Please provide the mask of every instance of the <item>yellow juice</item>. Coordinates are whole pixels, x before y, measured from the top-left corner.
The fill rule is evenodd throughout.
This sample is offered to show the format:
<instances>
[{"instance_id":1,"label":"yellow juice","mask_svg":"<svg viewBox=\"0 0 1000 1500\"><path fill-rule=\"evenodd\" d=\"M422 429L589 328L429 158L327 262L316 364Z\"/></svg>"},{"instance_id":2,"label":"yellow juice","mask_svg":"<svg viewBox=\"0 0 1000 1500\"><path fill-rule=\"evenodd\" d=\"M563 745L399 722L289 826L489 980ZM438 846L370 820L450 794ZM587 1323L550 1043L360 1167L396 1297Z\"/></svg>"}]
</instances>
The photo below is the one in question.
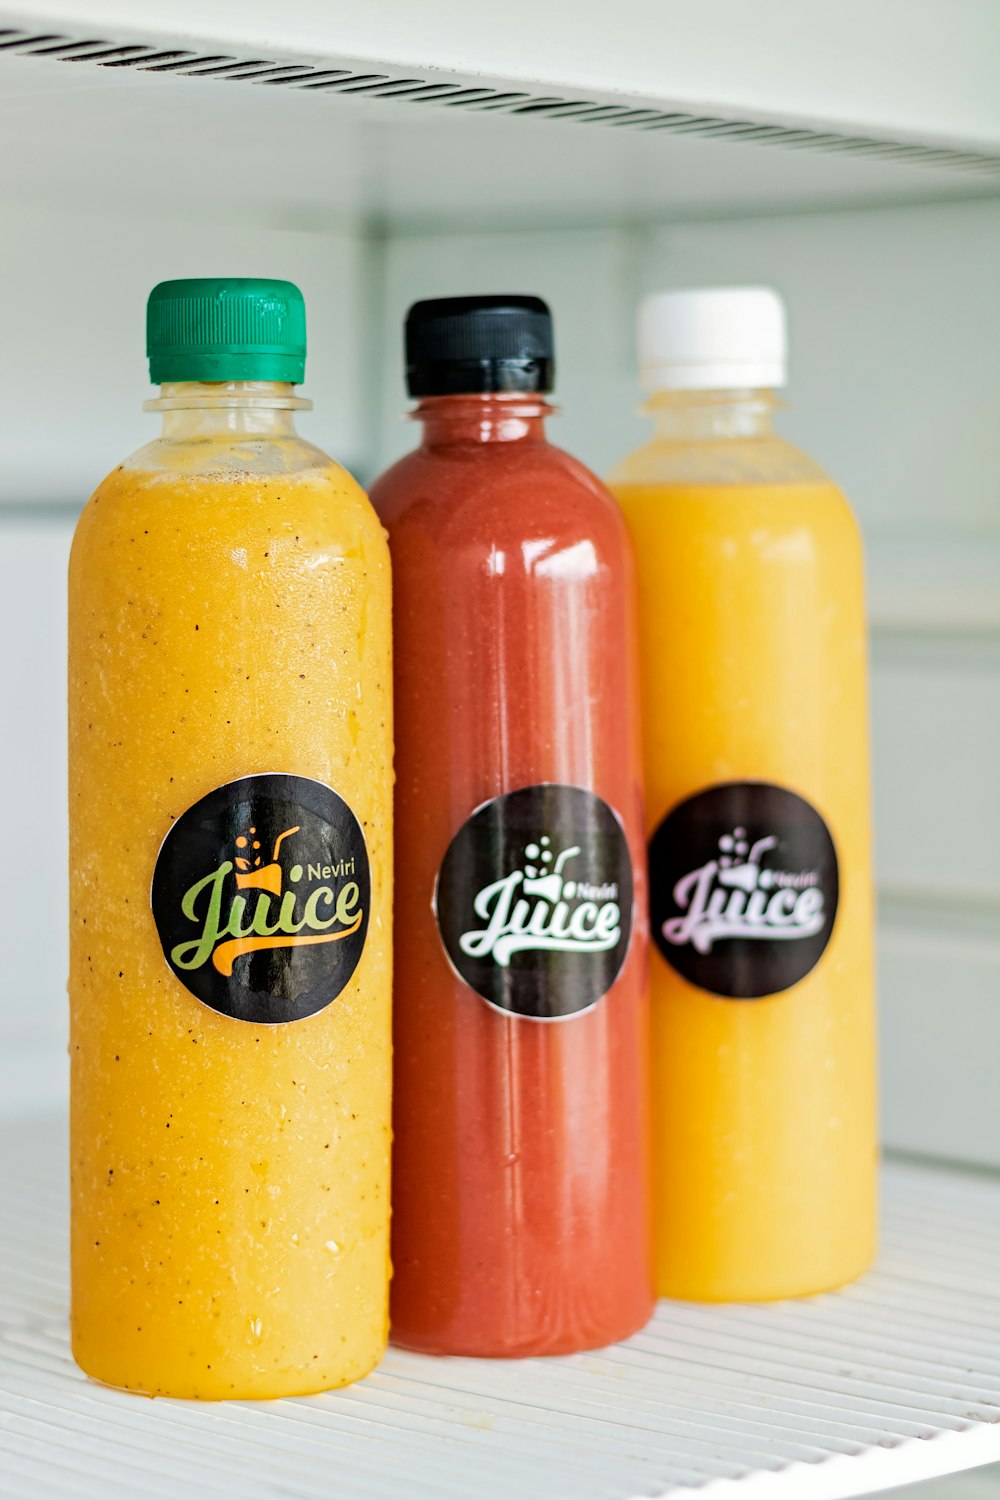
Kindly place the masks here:
<instances>
[{"instance_id":1,"label":"yellow juice","mask_svg":"<svg viewBox=\"0 0 1000 1500\"><path fill-rule=\"evenodd\" d=\"M383 533L363 493L345 472L293 434L288 410L243 409L238 386L230 409L198 408L166 411L165 436L107 477L78 523L70 567L71 1051L72 1075L72 1339L75 1358L96 1379L140 1392L206 1399L272 1397L336 1387L367 1373L381 1356L387 1335L391 909L391 693L389 561Z\"/></svg>"},{"instance_id":2,"label":"yellow juice","mask_svg":"<svg viewBox=\"0 0 1000 1500\"><path fill-rule=\"evenodd\" d=\"M763 432L745 443L704 431L692 446L667 422L667 436L626 460L611 481L634 538L639 574L647 802L653 896L652 984L654 1057L656 1264L659 1294L701 1300L769 1299L830 1288L860 1274L873 1255L875 1228L875 1110L867 711L862 566L857 528L843 496L807 459Z\"/></svg>"}]
</instances>

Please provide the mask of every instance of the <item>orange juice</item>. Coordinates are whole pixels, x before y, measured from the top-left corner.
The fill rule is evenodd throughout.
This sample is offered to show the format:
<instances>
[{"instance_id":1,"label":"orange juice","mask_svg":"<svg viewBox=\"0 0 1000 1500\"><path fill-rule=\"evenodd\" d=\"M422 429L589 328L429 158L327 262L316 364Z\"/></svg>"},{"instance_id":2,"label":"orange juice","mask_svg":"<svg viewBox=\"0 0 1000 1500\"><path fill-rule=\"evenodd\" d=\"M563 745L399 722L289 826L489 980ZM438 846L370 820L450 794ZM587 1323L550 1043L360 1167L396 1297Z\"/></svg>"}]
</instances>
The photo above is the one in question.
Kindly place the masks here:
<instances>
[{"instance_id":1,"label":"orange juice","mask_svg":"<svg viewBox=\"0 0 1000 1500\"><path fill-rule=\"evenodd\" d=\"M855 521L843 496L816 466L770 431L776 357L739 344L740 308L709 309L709 326L684 327L683 308L654 309L667 324L646 337L655 439L619 465L611 481L632 533L638 561L653 949L656 1268L660 1294L703 1300L765 1299L814 1292L854 1278L872 1259L875 1229L875 1098L866 660L861 549ZM669 350L661 367L649 355L657 334ZM734 298L771 293L688 294Z\"/></svg>"},{"instance_id":2,"label":"orange juice","mask_svg":"<svg viewBox=\"0 0 1000 1500\"><path fill-rule=\"evenodd\" d=\"M72 1327L74 1356L101 1381L147 1393L203 1398L272 1397L338 1386L368 1372L383 1353L387 1327L391 838L391 690L389 568L385 537L364 495L345 471L293 433L293 370L226 361L224 349L205 382L181 377L206 370L205 351L163 384L164 435L113 472L94 494L79 523L70 568L70 682L72 1186ZM208 284L207 299L252 299L261 284L230 283ZM296 289L267 282L267 316Z\"/></svg>"}]
</instances>

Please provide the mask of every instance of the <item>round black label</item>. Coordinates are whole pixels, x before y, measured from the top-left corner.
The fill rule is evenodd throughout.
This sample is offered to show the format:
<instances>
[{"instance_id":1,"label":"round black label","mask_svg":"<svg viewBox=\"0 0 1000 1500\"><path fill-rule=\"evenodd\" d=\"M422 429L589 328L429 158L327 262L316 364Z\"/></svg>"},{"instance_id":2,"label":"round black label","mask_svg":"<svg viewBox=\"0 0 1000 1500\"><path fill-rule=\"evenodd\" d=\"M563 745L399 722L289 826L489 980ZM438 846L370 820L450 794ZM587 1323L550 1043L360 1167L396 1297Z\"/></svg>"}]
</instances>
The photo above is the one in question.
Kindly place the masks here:
<instances>
[{"instance_id":1,"label":"round black label","mask_svg":"<svg viewBox=\"0 0 1000 1500\"><path fill-rule=\"evenodd\" d=\"M677 972L702 989L734 999L755 999L781 992L796 984L814 968L829 942L838 909L839 881L836 848L822 816L800 796L775 784L746 781L714 785L681 802L662 820L651 841L649 854L652 935L661 953Z\"/></svg>"},{"instance_id":2,"label":"round black label","mask_svg":"<svg viewBox=\"0 0 1000 1500\"><path fill-rule=\"evenodd\" d=\"M191 806L172 826L161 847L152 879L151 906L164 955L173 973L197 999L221 1014L256 1024L279 1024L307 1018L329 1005L345 987L358 965L366 937L371 903L370 870L362 828L347 803L327 785L291 774L250 775L217 788Z\"/></svg>"},{"instance_id":3,"label":"round black label","mask_svg":"<svg viewBox=\"0 0 1000 1500\"><path fill-rule=\"evenodd\" d=\"M447 955L460 977L492 1006L504 1012L538 1020L558 1020L593 1007L613 985L625 961L631 934L633 898L632 866L622 824L610 806L586 788L543 783L508 793L480 806L456 833L441 864L433 903Z\"/></svg>"}]
</instances>

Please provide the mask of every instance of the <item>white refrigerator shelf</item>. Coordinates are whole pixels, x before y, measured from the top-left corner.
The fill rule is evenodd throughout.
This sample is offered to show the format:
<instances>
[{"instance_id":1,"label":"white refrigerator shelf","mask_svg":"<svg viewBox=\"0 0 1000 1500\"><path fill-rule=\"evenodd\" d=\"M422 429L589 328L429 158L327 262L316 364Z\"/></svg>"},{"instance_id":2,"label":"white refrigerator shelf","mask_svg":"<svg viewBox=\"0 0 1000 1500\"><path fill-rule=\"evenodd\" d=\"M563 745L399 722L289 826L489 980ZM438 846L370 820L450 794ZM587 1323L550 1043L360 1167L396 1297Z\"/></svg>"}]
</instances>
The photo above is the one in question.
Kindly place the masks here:
<instances>
[{"instance_id":1,"label":"white refrigerator shelf","mask_svg":"<svg viewBox=\"0 0 1000 1500\"><path fill-rule=\"evenodd\" d=\"M374 1500L399 1495L418 1500L629 1500L696 1493L708 1500L841 1500L1000 1460L1000 1182L897 1162L886 1168L882 1251L877 1267L844 1292L770 1306L701 1307L663 1302L648 1329L623 1345L570 1358L516 1362L429 1359L393 1350L377 1372L354 1388L324 1396L278 1402L207 1405L133 1397L89 1383L71 1361L67 1338L65 1124L61 1121L27 1122L0 1132L0 1496L26 1500L240 1496L242 1500Z\"/></svg>"}]
</instances>

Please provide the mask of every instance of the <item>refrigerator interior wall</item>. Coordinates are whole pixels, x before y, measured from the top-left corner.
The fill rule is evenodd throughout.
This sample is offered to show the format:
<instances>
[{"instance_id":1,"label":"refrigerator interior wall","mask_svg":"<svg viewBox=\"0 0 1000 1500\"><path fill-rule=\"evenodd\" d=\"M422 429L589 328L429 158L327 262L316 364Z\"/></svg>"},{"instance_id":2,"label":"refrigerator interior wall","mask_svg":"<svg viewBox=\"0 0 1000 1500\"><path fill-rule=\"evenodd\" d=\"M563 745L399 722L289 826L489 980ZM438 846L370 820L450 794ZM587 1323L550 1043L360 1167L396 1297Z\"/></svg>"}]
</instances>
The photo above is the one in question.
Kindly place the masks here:
<instances>
[{"instance_id":1,"label":"refrigerator interior wall","mask_svg":"<svg viewBox=\"0 0 1000 1500\"><path fill-rule=\"evenodd\" d=\"M157 419L144 415L143 304L158 277L224 271L286 275L302 284L309 308L311 348L307 387L316 404L303 429L365 479L412 443L401 373L400 320L416 296L489 289L534 290L550 299L557 318L560 403L553 436L601 472L642 436L632 348L635 303L651 287L768 281L787 297L792 327L792 381L784 430L822 460L852 496L867 534L870 558L885 1141L894 1147L1000 1165L1000 1105L992 1071L1000 1046L996 993L1000 970L1000 805L993 780L1000 755L1000 412L993 360L1000 338L1000 299L995 268L1000 202L986 201L648 226L434 235L311 232L149 219L121 207L99 214L23 201L0 245L0 273L19 292L8 308L0 373L5 457L0 475L0 692L6 730L0 741L0 775L8 789L1 899L11 937L0 1009L0 1106L8 1113L61 1106L65 1092L65 987L64 596L66 560L75 514L104 471L151 436Z\"/></svg>"}]
</instances>

